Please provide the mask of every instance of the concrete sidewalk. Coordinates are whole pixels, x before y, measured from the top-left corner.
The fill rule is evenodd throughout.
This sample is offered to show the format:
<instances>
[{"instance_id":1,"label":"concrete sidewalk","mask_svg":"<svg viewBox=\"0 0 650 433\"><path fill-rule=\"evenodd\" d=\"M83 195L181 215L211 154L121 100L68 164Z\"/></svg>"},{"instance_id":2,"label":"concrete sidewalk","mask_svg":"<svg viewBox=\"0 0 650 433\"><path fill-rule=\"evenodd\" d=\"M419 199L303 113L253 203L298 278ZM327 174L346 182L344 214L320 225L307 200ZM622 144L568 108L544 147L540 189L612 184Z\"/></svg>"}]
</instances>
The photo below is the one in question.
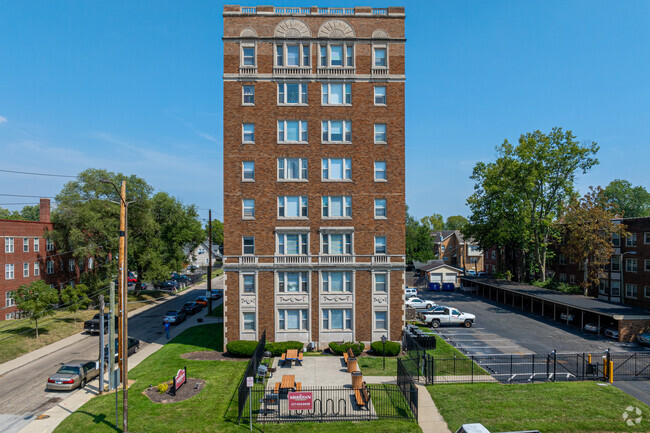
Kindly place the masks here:
<instances>
[{"instance_id":1,"label":"concrete sidewalk","mask_svg":"<svg viewBox=\"0 0 650 433\"><path fill-rule=\"evenodd\" d=\"M35 419L19 432L24 433L50 433L68 416L73 413L93 397L99 394L99 380L94 380L84 388L74 391L65 399L44 413L41 419ZM164 334L150 343L136 353L129 357L129 371L149 356L157 351L168 342ZM207 323L220 321L219 319L205 316L207 309L202 312L187 320L181 324L174 327L174 334L177 335L191 327ZM17 359L27 358L27 362L51 353L61 347L58 342L38 350L51 348L50 352L43 352L30 358L36 351L23 356ZM161 303L160 302L129 312L129 317L135 314L139 314ZM196 290L205 290L205 283L200 283L188 289L180 293ZM62 342L68 340L72 342L79 340L76 335L60 341ZM222 299L213 303L214 308L222 303ZM105 387L108 383L108 374L105 374ZM202 318L205 323L198 323L196 318ZM117 398L121 401L121 389ZM224 276L213 279L214 282ZM121 425L121 413L118 425Z\"/></svg>"}]
</instances>

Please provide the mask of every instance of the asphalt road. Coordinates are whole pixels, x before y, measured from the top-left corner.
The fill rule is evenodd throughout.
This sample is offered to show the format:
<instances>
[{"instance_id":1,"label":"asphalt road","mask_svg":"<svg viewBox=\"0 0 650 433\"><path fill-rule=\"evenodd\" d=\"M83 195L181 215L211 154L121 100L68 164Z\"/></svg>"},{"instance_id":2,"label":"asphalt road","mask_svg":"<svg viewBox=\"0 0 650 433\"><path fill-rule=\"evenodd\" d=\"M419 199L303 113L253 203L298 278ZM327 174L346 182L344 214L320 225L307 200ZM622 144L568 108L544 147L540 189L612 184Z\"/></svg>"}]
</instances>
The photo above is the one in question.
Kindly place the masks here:
<instances>
[{"instance_id":1,"label":"asphalt road","mask_svg":"<svg viewBox=\"0 0 650 433\"><path fill-rule=\"evenodd\" d=\"M70 392L57 392L45 390L46 378L56 372L62 363L76 359L98 359L99 348L98 335L87 335L81 340L62 349L23 365L11 371L0 377L0 432L5 433L17 432L27 424L33 417L41 414L68 396ZM193 300L198 296L204 295L206 283L200 283L172 298L141 313L137 313L129 318L129 336L137 338L141 341L141 349L164 333L164 328L162 324L162 316L166 311L180 308L186 302ZM223 278L213 281L213 289L223 288ZM208 310L204 308L200 314L204 314ZM174 334L172 325L172 337Z\"/></svg>"}]
</instances>

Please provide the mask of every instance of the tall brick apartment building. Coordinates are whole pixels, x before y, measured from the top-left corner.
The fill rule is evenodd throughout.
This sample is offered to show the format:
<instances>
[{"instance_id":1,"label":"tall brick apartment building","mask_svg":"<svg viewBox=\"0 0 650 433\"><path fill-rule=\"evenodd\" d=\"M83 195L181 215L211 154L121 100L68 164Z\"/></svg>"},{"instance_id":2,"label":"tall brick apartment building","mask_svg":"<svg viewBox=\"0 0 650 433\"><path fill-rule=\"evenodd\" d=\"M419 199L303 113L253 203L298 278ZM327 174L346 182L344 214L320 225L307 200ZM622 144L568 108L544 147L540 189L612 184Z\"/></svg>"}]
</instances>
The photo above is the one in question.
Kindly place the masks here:
<instances>
[{"instance_id":1,"label":"tall brick apartment building","mask_svg":"<svg viewBox=\"0 0 650 433\"><path fill-rule=\"evenodd\" d=\"M404 116L405 54L404 8L296 8L224 6L224 207L225 335L227 341L257 339L265 329L270 341L297 340L323 346L332 341L376 341L384 335L391 340L399 340L403 324L403 296L405 257L405 133Z\"/></svg>"},{"instance_id":2,"label":"tall brick apartment building","mask_svg":"<svg viewBox=\"0 0 650 433\"><path fill-rule=\"evenodd\" d=\"M62 254L57 252L53 243L45 239L44 235L46 231L51 231L53 227L50 221L50 199L40 199L39 221L24 221L0 219L0 238L3 244L0 248L0 261L4 273L0 279L0 320L20 318L20 313L15 306L14 296L16 289L22 285L41 279L47 283L59 289L63 286L78 281L79 268L68 254Z\"/></svg>"}]
</instances>

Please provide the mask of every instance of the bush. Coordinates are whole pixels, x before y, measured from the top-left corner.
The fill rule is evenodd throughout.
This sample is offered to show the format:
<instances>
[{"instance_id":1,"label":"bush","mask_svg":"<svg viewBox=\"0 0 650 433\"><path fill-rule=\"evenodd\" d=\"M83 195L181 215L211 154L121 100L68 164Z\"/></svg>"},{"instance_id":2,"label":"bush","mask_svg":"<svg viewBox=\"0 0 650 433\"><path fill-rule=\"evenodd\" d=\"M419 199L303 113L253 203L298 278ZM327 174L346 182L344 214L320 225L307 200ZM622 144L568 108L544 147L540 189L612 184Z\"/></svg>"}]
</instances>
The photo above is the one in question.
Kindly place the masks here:
<instances>
[{"instance_id":1,"label":"bush","mask_svg":"<svg viewBox=\"0 0 650 433\"><path fill-rule=\"evenodd\" d=\"M340 344L332 341L329 345L330 350L336 355L342 356L344 352L346 352L351 348L355 357L360 355L363 351L365 347L364 343L361 342L357 343L349 342Z\"/></svg>"},{"instance_id":2,"label":"bush","mask_svg":"<svg viewBox=\"0 0 650 433\"><path fill-rule=\"evenodd\" d=\"M389 341L387 341L385 347L385 356L396 356L400 353L401 347L400 343ZM381 341L376 341L371 343L371 348L375 355L383 355L383 345Z\"/></svg>"},{"instance_id":3,"label":"bush","mask_svg":"<svg viewBox=\"0 0 650 433\"><path fill-rule=\"evenodd\" d=\"M271 352L273 356L280 356L288 350L295 349L302 351L304 344L300 342L296 341L288 341L286 342L268 342L265 347L265 350Z\"/></svg>"},{"instance_id":4,"label":"bush","mask_svg":"<svg viewBox=\"0 0 650 433\"><path fill-rule=\"evenodd\" d=\"M242 341L238 340L229 342L226 347L228 354L233 357L242 358L250 358L254 353L258 343L257 341Z\"/></svg>"}]
</instances>

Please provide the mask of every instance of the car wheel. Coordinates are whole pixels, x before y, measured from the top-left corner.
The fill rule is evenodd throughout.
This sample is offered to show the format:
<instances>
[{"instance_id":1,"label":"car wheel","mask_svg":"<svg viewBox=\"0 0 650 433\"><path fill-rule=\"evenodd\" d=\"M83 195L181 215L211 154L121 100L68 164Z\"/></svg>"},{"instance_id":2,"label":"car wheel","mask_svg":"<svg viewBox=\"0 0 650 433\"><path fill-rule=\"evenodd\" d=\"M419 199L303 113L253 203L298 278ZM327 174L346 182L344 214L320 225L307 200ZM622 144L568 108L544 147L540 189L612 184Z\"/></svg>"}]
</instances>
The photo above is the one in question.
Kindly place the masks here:
<instances>
[{"instance_id":1,"label":"car wheel","mask_svg":"<svg viewBox=\"0 0 650 433\"><path fill-rule=\"evenodd\" d=\"M86 384L86 379L84 379L86 378L82 379L80 384L80 388L84 388Z\"/></svg>"},{"instance_id":2,"label":"car wheel","mask_svg":"<svg viewBox=\"0 0 650 433\"><path fill-rule=\"evenodd\" d=\"M426 303L426 308L429 309L431 309L433 305L429 303L427 305Z\"/></svg>"},{"instance_id":3,"label":"car wheel","mask_svg":"<svg viewBox=\"0 0 650 433\"><path fill-rule=\"evenodd\" d=\"M137 353L138 351L139 346L136 345L134 348L134 353Z\"/></svg>"},{"instance_id":4,"label":"car wheel","mask_svg":"<svg viewBox=\"0 0 650 433\"><path fill-rule=\"evenodd\" d=\"M466 320L464 323L464 326L467 328L471 328L472 326L472 322L470 320Z\"/></svg>"},{"instance_id":5,"label":"car wheel","mask_svg":"<svg viewBox=\"0 0 650 433\"><path fill-rule=\"evenodd\" d=\"M440 321L438 320L432 320L431 325L432 328L438 328L440 325Z\"/></svg>"}]
</instances>

